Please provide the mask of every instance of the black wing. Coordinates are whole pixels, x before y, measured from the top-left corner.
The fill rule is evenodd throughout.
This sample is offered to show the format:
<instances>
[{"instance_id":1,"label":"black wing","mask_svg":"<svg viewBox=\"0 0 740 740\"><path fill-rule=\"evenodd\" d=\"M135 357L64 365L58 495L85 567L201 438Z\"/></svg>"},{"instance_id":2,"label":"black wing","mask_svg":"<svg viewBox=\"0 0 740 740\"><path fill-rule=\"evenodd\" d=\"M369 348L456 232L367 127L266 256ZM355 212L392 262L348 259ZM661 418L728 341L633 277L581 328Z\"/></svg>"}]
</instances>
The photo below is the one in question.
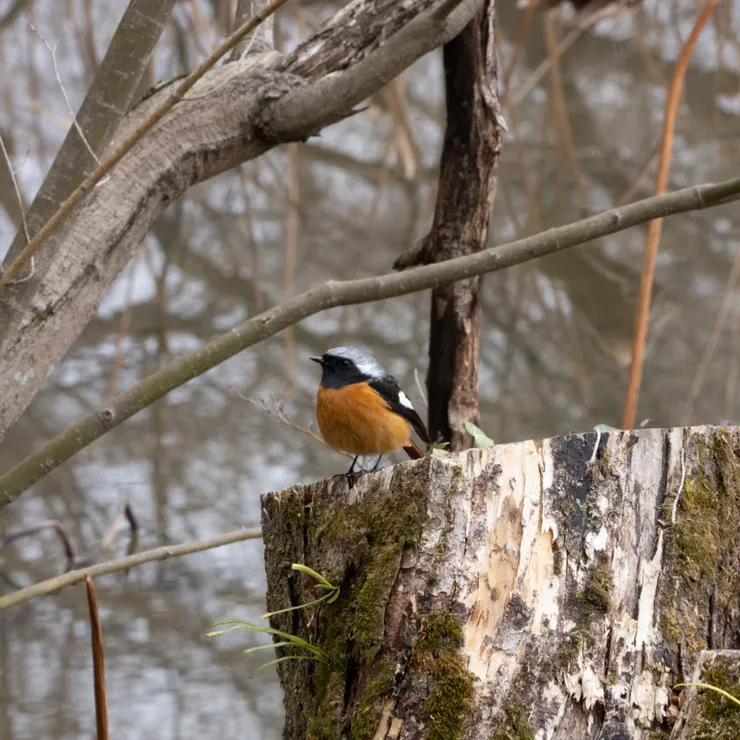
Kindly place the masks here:
<instances>
[{"instance_id":1,"label":"black wing","mask_svg":"<svg viewBox=\"0 0 740 740\"><path fill-rule=\"evenodd\" d=\"M371 379L369 384L386 402L391 410L408 421L422 440L427 444L431 444L431 439L424 423L409 401L408 397L404 394L395 378L391 374L381 379Z\"/></svg>"}]
</instances>

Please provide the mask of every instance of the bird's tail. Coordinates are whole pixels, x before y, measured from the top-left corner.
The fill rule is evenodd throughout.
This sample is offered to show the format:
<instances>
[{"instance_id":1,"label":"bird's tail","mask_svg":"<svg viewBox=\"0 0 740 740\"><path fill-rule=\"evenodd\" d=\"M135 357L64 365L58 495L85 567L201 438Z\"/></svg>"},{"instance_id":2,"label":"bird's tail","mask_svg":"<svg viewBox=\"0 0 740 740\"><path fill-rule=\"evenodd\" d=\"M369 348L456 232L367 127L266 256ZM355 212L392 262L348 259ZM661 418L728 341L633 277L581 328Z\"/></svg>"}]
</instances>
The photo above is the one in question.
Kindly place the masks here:
<instances>
[{"instance_id":1,"label":"bird's tail","mask_svg":"<svg viewBox=\"0 0 740 740\"><path fill-rule=\"evenodd\" d=\"M424 454L416 444L410 439L403 449L408 455L412 459L418 459L424 456Z\"/></svg>"}]
</instances>

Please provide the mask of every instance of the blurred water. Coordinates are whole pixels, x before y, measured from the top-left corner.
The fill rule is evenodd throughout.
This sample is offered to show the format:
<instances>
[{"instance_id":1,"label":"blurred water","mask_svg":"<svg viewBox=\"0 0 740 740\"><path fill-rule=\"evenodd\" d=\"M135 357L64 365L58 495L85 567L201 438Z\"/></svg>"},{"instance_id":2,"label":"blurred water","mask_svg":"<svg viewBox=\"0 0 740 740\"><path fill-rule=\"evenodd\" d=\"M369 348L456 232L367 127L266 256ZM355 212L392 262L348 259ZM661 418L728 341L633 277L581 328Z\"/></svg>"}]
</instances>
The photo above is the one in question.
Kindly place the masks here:
<instances>
[{"instance_id":1,"label":"blurred water","mask_svg":"<svg viewBox=\"0 0 740 740\"><path fill-rule=\"evenodd\" d=\"M294 152L284 147L195 189L157 221L138 260L120 276L94 319L0 448L0 470L9 468L107 397L264 308L327 280L380 274L430 226L444 116L440 56L423 59L395 86L366 113L335 126ZM318 369L306 357L342 343L365 346L397 376L417 407L424 407L413 376L427 371L428 294L327 311L219 366L133 418L39 483L0 515L0 535L50 518L63 522L80 554L109 558L125 552L126 532L119 533L113 552L100 553L100 543L121 500L129 501L143 528L140 548L204 538L245 526L259 526L259 493L340 473L347 462L258 406L262 398L274 412L278 398L291 422L307 429L313 422ZM560 60L558 90L547 73L506 117L509 123L491 232L493 245L651 193L669 66L693 21L694 3L684 0L672 4L649 2L638 17L603 21L577 39ZM104 630L111 734L115 738L281 737L281 693L273 671L247 677L270 653L242 657L241 650L259 641L247 633L205 640L211 622L232 616L257 619L265 608L261 542L254 540L96 580ZM636 289L646 228L636 228L573 251L485 278L481 351L481 426L497 441L528 439L621 422ZM736 286L726 285L740 234L740 210L731 206L669 219L664 226L640 414L653 427L737 419L740 324ZM95 725L87 611L83 585L0 612L0 739L89 738ZM0 130L11 133L21 186L30 200L67 128L68 116L47 52L27 26L35 21L48 39L59 38L58 59L71 98L78 105L91 78L84 2L39 0L0 33ZM730 178L739 172L737 3L721 6L692 63L677 129L670 187ZM214 26L215 0L181 4L158 52L153 78L166 78L194 65L224 30ZM62 547L50 531L7 548L0 553L0 592L42 580L63 569ZM543 19L536 16L510 82L513 98L548 54ZM696 404L684 414L685 399L726 290L729 309ZM94 0L89 21L99 59L124 3ZM329 11L327 3L303 3L303 21L284 13L279 35L286 48ZM505 68L523 17L512 2L499 2L499 28ZM0 245L9 244L18 222L13 199L0 186ZM289 193L297 194L298 240L286 244ZM285 286L284 264L294 250L296 269L292 284ZM567 124L555 111L561 93L568 112ZM565 39L572 24L553 32ZM0 19L12 3L0 1ZM131 323L118 339L124 315Z\"/></svg>"}]
</instances>

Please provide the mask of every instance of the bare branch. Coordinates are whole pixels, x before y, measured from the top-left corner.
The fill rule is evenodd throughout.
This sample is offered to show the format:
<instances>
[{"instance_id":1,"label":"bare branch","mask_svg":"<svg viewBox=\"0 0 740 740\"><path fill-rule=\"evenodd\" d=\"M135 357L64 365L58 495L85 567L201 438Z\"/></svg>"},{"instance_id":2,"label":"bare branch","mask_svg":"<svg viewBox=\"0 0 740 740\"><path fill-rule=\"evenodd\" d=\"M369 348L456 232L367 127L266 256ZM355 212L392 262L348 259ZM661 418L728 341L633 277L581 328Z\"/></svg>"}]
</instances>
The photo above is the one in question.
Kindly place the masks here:
<instances>
[{"instance_id":1,"label":"bare branch","mask_svg":"<svg viewBox=\"0 0 740 740\"><path fill-rule=\"evenodd\" d=\"M177 545L160 547L88 567L83 570L75 570L54 578L49 579L13 593L0 597L0 611L39 596L53 593L65 587L85 580L86 576L95 577L126 570L147 563L204 551L246 540L261 538L261 529L241 529L209 539Z\"/></svg>"},{"instance_id":2,"label":"bare branch","mask_svg":"<svg viewBox=\"0 0 740 740\"><path fill-rule=\"evenodd\" d=\"M77 114L73 117L85 135L90 148L102 152L110 143L121 121L129 108L150 58L177 0L130 0L114 34L99 70ZM78 127L72 125L27 215L28 231L33 236L65 199L82 181L94 164L78 133ZM14 261L29 242L17 235L7 255L9 262ZM4 325L8 322L0 304L0 345L4 336Z\"/></svg>"},{"instance_id":3,"label":"bare branch","mask_svg":"<svg viewBox=\"0 0 740 740\"><path fill-rule=\"evenodd\" d=\"M62 204L9 267L0 280L0 296L3 296L4 287L42 245L54 230L72 210L82 198L94 188L115 166L178 102L182 101L185 96L203 76L209 70L244 37L287 2L287 0L274 0L264 10L257 14L225 41L206 59L157 107L108 156Z\"/></svg>"},{"instance_id":4,"label":"bare branch","mask_svg":"<svg viewBox=\"0 0 740 740\"><path fill-rule=\"evenodd\" d=\"M537 235L455 259L376 277L338 282L331 281L316 289L306 292L239 325L200 348L174 361L76 423L0 478L0 509L17 498L21 493L86 446L174 389L209 370L235 354L266 339L312 315L333 307L367 303L410 294L475 276L497 271L573 247L654 219L728 203L740 199L740 177L720 183L696 186L638 201L571 224L550 229Z\"/></svg>"},{"instance_id":5,"label":"bare branch","mask_svg":"<svg viewBox=\"0 0 740 740\"><path fill-rule=\"evenodd\" d=\"M9 172L18 203L20 213L22 221L24 236L25 234L26 243L30 242L30 238L25 213L25 207L16 176L16 172L13 167L11 159L6 147L1 132L0 135L0 147ZM0 261L0 275L2 272L2 265Z\"/></svg>"},{"instance_id":6,"label":"bare branch","mask_svg":"<svg viewBox=\"0 0 740 740\"><path fill-rule=\"evenodd\" d=\"M83 131L78 121L68 96L59 71L56 56L57 42L52 46L40 32L36 26L32 25L29 27L40 39L45 45L51 56L53 66L57 82L61 90L75 129L83 142L88 152L99 166L100 160L94 151ZM27 242L29 240L27 235Z\"/></svg>"}]
</instances>

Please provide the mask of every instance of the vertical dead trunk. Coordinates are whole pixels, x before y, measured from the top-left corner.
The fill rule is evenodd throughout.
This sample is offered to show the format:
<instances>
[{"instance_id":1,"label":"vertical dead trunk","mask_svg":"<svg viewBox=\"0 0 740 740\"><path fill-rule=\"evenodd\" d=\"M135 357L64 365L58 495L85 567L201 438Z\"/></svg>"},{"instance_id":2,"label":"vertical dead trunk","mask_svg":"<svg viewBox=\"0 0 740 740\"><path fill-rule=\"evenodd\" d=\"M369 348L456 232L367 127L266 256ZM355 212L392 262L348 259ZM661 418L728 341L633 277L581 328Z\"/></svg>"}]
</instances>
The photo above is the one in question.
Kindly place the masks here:
<instances>
[{"instance_id":1,"label":"vertical dead trunk","mask_svg":"<svg viewBox=\"0 0 740 740\"><path fill-rule=\"evenodd\" d=\"M307 564L340 588L339 599L274 617L272 626L310 640L327 652L328 663L289 659L277 667L285 694L285 739L314 738L472 740L566 740L589 738L632 740L668 737L675 717L673 684L690 679L702 649L740 649L740 431L704 427L554 438L451 454L440 452L362 477L351 490L343 479L302 486L263 496L263 525L269 609L277 610L316 599L311 580L291 570L291 563ZM280 656L301 654L280 647Z\"/></svg>"},{"instance_id":2,"label":"vertical dead trunk","mask_svg":"<svg viewBox=\"0 0 740 740\"><path fill-rule=\"evenodd\" d=\"M435 215L431 231L414 251L399 258L394 266L398 268L443 261L485 249L490 214L494 197L501 137L497 88L498 79L494 29L494 0L489 0L462 33L443 47L447 118ZM433 439L445 439L455 451L471 445L463 422L478 419L479 297L482 281L480 277L435 289L431 296L430 359L426 383L429 397L429 429Z\"/></svg>"}]
</instances>

